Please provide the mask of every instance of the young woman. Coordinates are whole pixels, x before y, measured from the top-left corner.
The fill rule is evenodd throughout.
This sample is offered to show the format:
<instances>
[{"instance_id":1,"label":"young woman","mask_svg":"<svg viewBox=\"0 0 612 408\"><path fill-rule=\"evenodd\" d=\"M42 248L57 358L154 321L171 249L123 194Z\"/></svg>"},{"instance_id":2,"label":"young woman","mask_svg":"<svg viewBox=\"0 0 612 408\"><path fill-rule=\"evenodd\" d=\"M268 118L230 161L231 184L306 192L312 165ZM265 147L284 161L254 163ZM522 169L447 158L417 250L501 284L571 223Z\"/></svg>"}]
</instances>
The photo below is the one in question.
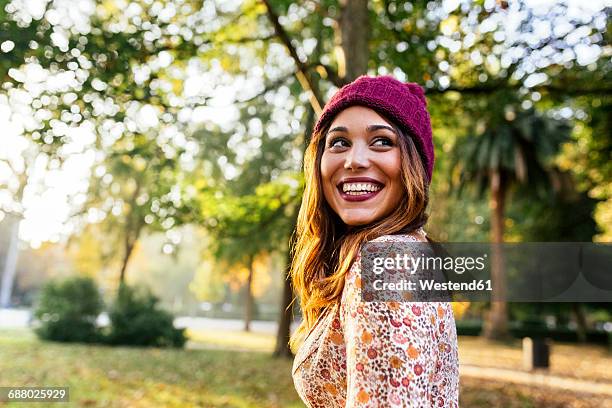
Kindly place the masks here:
<instances>
[{"instance_id":1,"label":"young woman","mask_svg":"<svg viewBox=\"0 0 612 408\"><path fill-rule=\"evenodd\" d=\"M315 127L305 158L306 185L298 220L297 237L291 274L296 292L300 298L303 320L290 342L293 349L302 341L293 363L293 379L298 393L308 407L457 407L459 382L457 340L454 316L449 302L419 302L413 301L365 302L361 295L361 246L370 241L395 243L428 242L423 227L427 219L428 189L432 174L434 159L430 120L422 87L412 83L403 83L391 77L372 77L362 76L338 91L328 103Z\"/></svg>"}]
</instances>

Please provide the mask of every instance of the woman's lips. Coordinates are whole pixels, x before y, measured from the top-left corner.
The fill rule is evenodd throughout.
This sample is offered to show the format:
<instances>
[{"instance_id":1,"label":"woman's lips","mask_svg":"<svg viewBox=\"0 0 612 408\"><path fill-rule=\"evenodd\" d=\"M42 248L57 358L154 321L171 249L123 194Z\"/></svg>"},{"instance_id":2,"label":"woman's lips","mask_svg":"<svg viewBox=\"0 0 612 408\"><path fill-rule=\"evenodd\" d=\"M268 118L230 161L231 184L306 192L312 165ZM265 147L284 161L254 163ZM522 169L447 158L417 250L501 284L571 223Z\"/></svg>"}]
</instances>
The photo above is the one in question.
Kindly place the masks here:
<instances>
[{"instance_id":1,"label":"woman's lips","mask_svg":"<svg viewBox=\"0 0 612 408\"><path fill-rule=\"evenodd\" d=\"M377 195L384 187L380 189L379 190L370 192L366 192L359 194L352 195L344 192L339 188L338 189L339 192L341 197L342 198L347 201L353 202L364 201L371 199Z\"/></svg>"}]
</instances>

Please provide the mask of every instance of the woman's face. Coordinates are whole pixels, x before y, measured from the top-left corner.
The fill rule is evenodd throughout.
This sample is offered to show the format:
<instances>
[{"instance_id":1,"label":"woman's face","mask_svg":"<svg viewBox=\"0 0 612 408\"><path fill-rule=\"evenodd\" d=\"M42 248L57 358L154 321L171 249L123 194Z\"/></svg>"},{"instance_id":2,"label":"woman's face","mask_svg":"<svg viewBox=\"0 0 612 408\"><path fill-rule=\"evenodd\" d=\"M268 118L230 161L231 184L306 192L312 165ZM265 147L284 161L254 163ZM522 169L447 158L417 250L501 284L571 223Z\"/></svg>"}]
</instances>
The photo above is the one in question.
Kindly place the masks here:
<instances>
[{"instance_id":1,"label":"woman's face","mask_svg":"<svg viewBox=\"0 0 612 408\"><path fill-rule=\"evenodd\" d=\"M327 202L345 224L351 226L366 225L376 221L390 214L400 202L404 191L401 180L399 135L395 132L391 124L372 109L360 106L352 106L340 112L333 121L325 138L325 146L321 161L321 174L324 196Z\"/></svg>"}]
</instances>

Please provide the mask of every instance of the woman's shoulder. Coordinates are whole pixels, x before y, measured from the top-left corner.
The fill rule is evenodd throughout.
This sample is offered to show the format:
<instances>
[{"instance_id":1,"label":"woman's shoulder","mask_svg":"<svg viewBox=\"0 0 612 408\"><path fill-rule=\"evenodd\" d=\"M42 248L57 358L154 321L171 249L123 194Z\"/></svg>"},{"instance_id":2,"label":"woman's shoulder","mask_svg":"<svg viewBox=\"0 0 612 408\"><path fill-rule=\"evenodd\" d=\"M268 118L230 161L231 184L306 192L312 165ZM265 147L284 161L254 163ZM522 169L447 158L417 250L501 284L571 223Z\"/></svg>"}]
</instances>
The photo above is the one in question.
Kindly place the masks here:
<instances>
[{"instance_id":1,"label":"woman's shoulder","mask_svg":"<svg viewBox=\"0 0 612 408\"><path fill-rule=\"evenodd\" d=\"M427 242L427 235L423 228L421 227L409 233L384 235L378 237L368 242L382 242L380 243L389 242Z\"/></svg>"},{"instance_id":2,"label":"woman's shoulder","mask_svg":"<svg viewBox=\"0 0 612 408\"><path fill-rule=\"evenodd\" d=\"M383 235L369 241L362 245L360 250L357 254L356 259L349 271L348 276L350 278L361 274L361 269L362 255L366 257L370 258L376 254L384 253L386 251L390 251L397 250L401 248L405 248L405 244L423 242L427 242L427 235L423 228L421 227L409 233Z\"/></svg>"}]
</instances>

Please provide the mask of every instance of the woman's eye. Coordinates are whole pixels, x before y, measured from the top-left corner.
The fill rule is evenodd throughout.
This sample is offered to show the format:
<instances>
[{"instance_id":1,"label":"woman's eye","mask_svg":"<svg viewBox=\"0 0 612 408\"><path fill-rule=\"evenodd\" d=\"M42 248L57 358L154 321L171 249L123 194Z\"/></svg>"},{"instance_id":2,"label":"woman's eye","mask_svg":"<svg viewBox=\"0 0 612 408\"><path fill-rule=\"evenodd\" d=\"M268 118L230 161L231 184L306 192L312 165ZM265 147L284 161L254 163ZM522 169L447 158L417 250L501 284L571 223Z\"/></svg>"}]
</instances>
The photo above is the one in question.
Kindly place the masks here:
<instances>
[{"instance_id":1,"label":"woman's eye","mask_svg":"<svg viewBox=\"0 0 612 408\"><path fill-rule=\"evenodd\" d=\"M348 146L348 142L344 139L340 138L335 138L330 141L328 145L329 148L340 147L346 147Z\"/></svg>"},{"instance_id":2,"label":"woman's eye","mask_svg":"<svg viewBox=\"0 0 612 408\"><path fill-rule=\"evenodd\" d=\"M378 146L393 146L393 141L390 139L386 137L380 137L382 138L378 138L374 141L373 145Z\"/></svg>"}]
</instances>

